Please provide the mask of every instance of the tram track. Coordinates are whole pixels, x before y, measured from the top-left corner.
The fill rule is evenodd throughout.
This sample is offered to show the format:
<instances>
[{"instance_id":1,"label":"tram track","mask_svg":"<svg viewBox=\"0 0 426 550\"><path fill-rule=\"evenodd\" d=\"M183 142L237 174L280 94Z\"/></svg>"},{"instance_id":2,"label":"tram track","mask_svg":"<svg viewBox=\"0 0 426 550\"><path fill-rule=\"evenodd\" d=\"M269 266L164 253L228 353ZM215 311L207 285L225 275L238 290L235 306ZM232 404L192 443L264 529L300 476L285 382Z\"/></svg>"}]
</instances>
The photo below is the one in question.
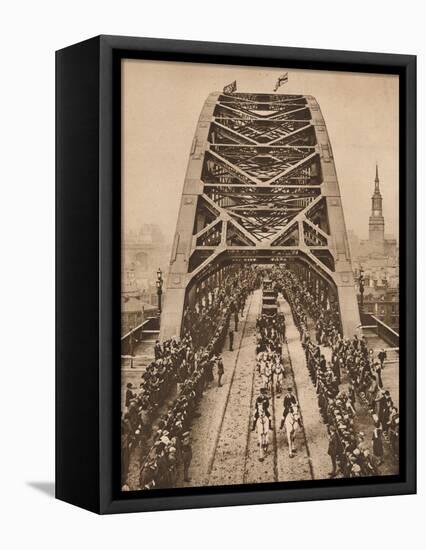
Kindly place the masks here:
<instances>
[{"instance_id":1,"label":"tram track","mask_svg":"<svg viewBox=\"0 0 426 550\"><path fill-rule=\"evenodd\" d=\"M206 484L210 486L210 478L213 468L214 463L217 455L217 451L220 439L225 418L228 408L229 401L235 377L236 370L241 349L242 344L245 336L248 319L253 300L253 293L251 293L249 297L247 309L247 314L244 320L242 331L241 339L239 343L238 351L236 356L229 386L227 392L224 409L223 410L218 430L216 435L213 453L211 455L207 469L207 477Z\"/></svg>"},{"instance_id":2,"label":"tram track","mask_svg":"<svg viewBox=\"0 0 426 550\"><path fill-rule=\"evenodd\" d=\"M260 391L262 384L261 374L256 369L256 355L254 350L254 365L252 379L252 388L250 404L250 416L248 426L244 471L244 483L266 483L282 481L291 481L305 479L313 479L313 474L306 434L304 428L298 431L295 442L297 451L292 459L288 455L288 444L285 430L280 430L280 425L283 408L283 397L287 387L292 387L298 400L297 387L290 354L285 335L283 335L282 348L282 359L284 366L283 386L281 394L277 395L275 385L275 377L273 377L270 394L270 406L272 429L269 435L270 439L270 448L263 461L259 461L259 448L257 444L257 434L251 431L253 419L255 400Z\"/></svg>"},{"instance_id":3,"label":"tram track","mask_svg":"<svg viewBox=\"0 0 426 550\"><path fill-rule=\"evenodd\" d=\"M287 339L286 337L284 343L288 358L289 363L292 382L292 387L294 388L294 392L298 403L300 403L297 384L296 381L293 368L290 352ZM314 474L310 452L308 443L306 433L304 428L302 428L303 437L307 458L310 474L311 479L314 479ZM301 420L303 426L303 410L299 407L299 412Z\"/></svg>"},{"instance_id":4,"label":"tram track","mask_svg":"<svg viewBox=\"0 0 426 550\"><path fill-rule=\"evenodd\" d=\"M270 408L272 429L268 436L270 444L261 460L258 439L256 431L252 431L252 425L254 418L255 401L260 392L261 387L263 386L262 375L257 368L257 357L256 353L257 333L257 329L255 329L254 348L254 363L252 377L252 387L250 403L250 413L247 434L247 438L245 454L244 474L243 479L244 483L269 483L279 481L278 470L278 448L277 435L278 423L276 413L276 400L273 376L271 381L270 400L271 407ZM261 299L257 313L257 319L262 312L262 301Z\"/></svg>"},{"instance_id":5,"label":"tram track","mask_svg":"<svg viewBox=\"0 0 426 550\"><path fill-rule=\"evenodd\" d=\"M255 401L262 385L261 375L257 369L256 345L257 335L257 331L255 328L254 341L253 366L251 390L250 401L250 412L248 421L245 453L243 483L257 483L274 482L278 481L277 460L278 462L277 451L275 405L273 396L274 392L273 383L271 391L272 396L271 415L271 422L273 427L272 434L268 434L272 440L271 445L272 448L267 451L262 461L259 461L259 452L258 439L256 431L252 431L253 413L255 406ZM257 319L262 309L262 300L260 302L256 317Z\"/></svg>"},{"instance_id":6,"label":"tram track","mask_svg":"<svg viewBox=\"0 0 426 550\"><path fill-rule=\"evenodd\" d=\"M284 339L282 351L284 367L284 375L282 393L278 396L273 386L271 390L270 408L272 427L269 436L269 448L263 461L259 461L259 448L257 444L257 433L251 431L254 411L254 402L260 391L262 383L261 376L256 367L256 346L257 336L256 321L261 311L261 290L257 290L248 297L244 318L240 325L240 329L231 363L225 369L225 377L226 394L220 402L220 396L225 387L209 389L201 404L204 413L197 419L193 430L194 436L194 458L191 468L192 486L214 486L283 482L312 478L306 442L306 434L299 431L296 437L297 452L293 458L289 458L287 440L285 431L279 429L283 407L283 396L287 387L292 385L297 391L289 349Z\"/></svg>"}]
</instances>

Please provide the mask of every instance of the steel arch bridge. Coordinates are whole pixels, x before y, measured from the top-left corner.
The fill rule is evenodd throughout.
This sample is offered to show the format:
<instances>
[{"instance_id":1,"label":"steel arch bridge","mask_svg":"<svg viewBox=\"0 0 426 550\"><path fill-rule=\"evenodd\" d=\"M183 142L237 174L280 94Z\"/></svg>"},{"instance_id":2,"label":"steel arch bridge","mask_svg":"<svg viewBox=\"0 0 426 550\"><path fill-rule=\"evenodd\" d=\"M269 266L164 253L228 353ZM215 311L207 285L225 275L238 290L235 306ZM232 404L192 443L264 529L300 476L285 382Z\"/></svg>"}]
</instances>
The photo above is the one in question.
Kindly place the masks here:
<instances>
[{"instance_id":1,"label":"steel arch bridge","mask_svg":"<svg viewBox=\"0 0 426 550\"><path fill-rule=\"evenodd\" d=\"M220 285L224 275L239 265L253 263L264 264L285 263L307 280L309 286L325 306L332 301L338 304L343 334L352 337L360 323L349 249L338 182L330 143L324 120L317 102L312 96L250 93L213 93L208 96L201 112L190 153L168 273L160 334L162 339L181 334L184 308L212 285Z\"/></svg>"}]
</instances>

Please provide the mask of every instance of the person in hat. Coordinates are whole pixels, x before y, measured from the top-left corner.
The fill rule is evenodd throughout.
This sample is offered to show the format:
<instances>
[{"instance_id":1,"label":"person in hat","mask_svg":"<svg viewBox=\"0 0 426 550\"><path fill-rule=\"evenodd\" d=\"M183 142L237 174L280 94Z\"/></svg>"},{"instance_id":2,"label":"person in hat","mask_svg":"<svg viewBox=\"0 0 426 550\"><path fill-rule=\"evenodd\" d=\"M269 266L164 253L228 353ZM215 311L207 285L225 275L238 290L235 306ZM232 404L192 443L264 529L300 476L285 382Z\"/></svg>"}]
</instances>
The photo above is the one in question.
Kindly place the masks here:
<instances>
[{"instance_id":1,"label":"person in hat","mask_svg":"<svg viewBox=\"0 0 426 550\"><path fill-rule=\"evenodd\" d=\"M383 384L381 372L382 370L382 363L381 363L377 361L373 363L373 369L372 369L376 379L377 385L380 389L383 389Z\"/></svg>"},{"instance_id":2,"label":"person in hat","mask_svg":"<svg viewBox=\"0 0 426 550\"><path fill-rule=\"evenodd\" d=\"M373 431L372 442L373 440L373 453L377 466L381 465L383 461L383 457L384 453L382 435L382 428L381 424L378 419L375 423L375 427Z\"/></svg>"},{"instance_id":3,"label":"person in hat","mask_svg":"<svg viewBox=\"0 0 426 550\"><path fill-rule=\"evenodd\" d=\"M339 443L338 436L336 430L333 425L330 425L329 430L329 436L328 453L330 457L332 464L332 470L329 474L330 478L334 478L337 473L337 459L339 451Z\"/></svg>"},{"instance_id":4,"label":"person in hat","mask_svg":"<svg viewBox=\"0 0 426 550\"><path fill-rule=\"evenodd\" d=\"M158 339L157 339L154 346L154 354L155 360L157 360L161 358L163 354L162 350L161 345Z\"/></svg>"},{"instance_id":5,"label":"person in hat","mask_svg":"<svg viewBox=\"0 0 426 550\"><path fill-rule=\"evenodd\" d=\"M125 406L128 407L131 401L136 398L136 394L133 391L133 387L132 383L129 382L126 387L127 387L126 391L125 400Z\"/></svg>"},{"instance_id":6,"label":"person in hat","mask_svg":"<svg viewBox=\"0 0 426 550\"><path fill-rule=\"evenodd\" d=\"M192 459L192 447L190 439L190 433L191 432L187 431L182 434L181 452L184 470L184 482L190 482L191 478L189 476L189 470Z\"/></svg>"},{"instance_id":7,"label":"person in hat","mask_svg":"<svg viewBox=\"0 0 426 550\"><path fill-rule=\"evenodd\" d=\"M387 357L387 354L384 348L378 353L378 356L377 356L380 362L381 366L382 370L383 369L384 363Z\"/></svg>"},{"instance_id":8,"label":"person in hat","mask_svg":"<svg viewBox=\"0 0 426 550\"><path fill-rule=\"evenodd\" d=\"M239 319L238 314L238 309L236 309L234 313L235 332L239 331L238 330L238 323Z\"/></svg>"},{"instance_id":9,"label":"person in hat","mask_svg":"<svg viewBox=\"0 0 426 550\"><path fill-rule=\"evenodd\" d=\"M399 456L399 414L396 408L393 406L390 419L389 428L389 438L391 445L392 450L395 456Z\"/></svg>"},{"instance_id":10,"label":"person in hat","mask_svg":"<svg viewBox=\"0 0 426 550\"><path fill-rule=\"evenodd\" d=\"M280 429L284 426L285 420L293 405L297 405L297 400L293 393L292 392L292 388L288 386L286 395L284 397L284 401L283 403L284 407L282 419Z\"/></svg>"},{"instance_id":11,"label":"person in hat","mask_svg":"<svg viewBox=\"0 0 426 550\"><path fill-rule=\"evenodd\" d=\"M156 485L156 478L158 473L158 469L156 461L152 459L143 465L140 471L139 480L139 484L142 489L153 489Z\"/></svg>"},{"instance_id":12,"label":"person in hat","mask_svg":"<svg viewBox=\"0 0 426 550\"><path fill-rule=\"evenodd\" d=\"M218 383L218 387L221 387L222 385L222 378L224 374L224 368L223 361L221 356L219 356L217 361L217 365Z\"/></svg>"},{"instance_id":13,"label":"person in hat","mask_svg":"<svg viewBox=\"0 0 426 550\"><path fill-rule=\"evenodd\" d=\"M267 393L267 389L264 387L262 387L258 396L255 401L255 409L252 427L252 431L254 431L256 427L256 423L259 416L259 411L263 409L264 414L268 417L269 423L269 428L272 429L271 416L269 410L269 399Z\"/></svg>"},{"instance_id":14,"label":"person in hat","mask_svg":"<svg viewBox=\"0 0 426 550\"><path fill-rule=\"evenodd\" d=\"M233 351L234 337L234 332L232 328L230 328L229 333L229 351Z\"/></svg>"}]
</instances>

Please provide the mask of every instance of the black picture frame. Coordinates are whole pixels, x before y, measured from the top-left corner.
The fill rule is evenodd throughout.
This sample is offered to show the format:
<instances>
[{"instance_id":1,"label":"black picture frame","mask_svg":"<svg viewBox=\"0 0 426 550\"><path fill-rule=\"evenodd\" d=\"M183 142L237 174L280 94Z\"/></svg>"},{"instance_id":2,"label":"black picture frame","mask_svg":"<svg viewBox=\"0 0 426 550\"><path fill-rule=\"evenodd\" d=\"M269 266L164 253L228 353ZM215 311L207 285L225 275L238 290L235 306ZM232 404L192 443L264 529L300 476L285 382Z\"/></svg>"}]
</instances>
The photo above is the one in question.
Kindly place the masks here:
<instances>
[{"instance_id":1,"label":"black picture frame","mask_svg":"<svg viewBox=\"0 0 426 550\"><path fill-rule=\"evenodd\" d=\"M354 52L110 36L99 36L56 52L56 498L101 514L233 505L408 494L416 492L416 56ZM180 489L125 493L120 491L120 238L120 60L130 58L328 70L389 74L398 74L400 78L400 305L400 393L402 434L400 475L354 480L347 479L237 486Z\"/></svg>"}]
</instances>

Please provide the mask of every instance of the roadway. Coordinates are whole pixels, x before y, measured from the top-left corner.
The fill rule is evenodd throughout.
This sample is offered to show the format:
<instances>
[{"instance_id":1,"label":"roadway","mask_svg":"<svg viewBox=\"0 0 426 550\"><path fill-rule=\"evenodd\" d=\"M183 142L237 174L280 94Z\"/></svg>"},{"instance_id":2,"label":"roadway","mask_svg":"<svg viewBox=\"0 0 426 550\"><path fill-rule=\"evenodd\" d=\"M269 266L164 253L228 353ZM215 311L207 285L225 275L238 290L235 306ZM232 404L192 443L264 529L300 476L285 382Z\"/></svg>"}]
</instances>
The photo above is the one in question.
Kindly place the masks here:
<instances>
[{"instance_id":1,"label":"roadway","mask_svg":"<svg viewBox=\"0 0 426 550\"><path fill-rule=\"evenodd\" d=\"M260 393L261 381L256 368L256 320L261 310L262 290L256 290L249 298L235 340L234 351L229 351L228 341L222 356L225 368L223 386L218 388L216 379L206 391L202 399L192 428L193 458L190 471L191 483L185 483L180 476L179 486L205 486L304 480L325 477L330 470L330 462L327 453L327 434L318 409L315 392L307 372L304 355L297 330L294 324L289 305L282 298L280 305L286 316L288 344L283 347L285 373L284 388L292 386L298 395L305 430L298 430L295 441L296 451L294 458L289 457L285 432L279 430L283 409L283 396L272 395L271 408L273 429L270 433L270 445L263 461L259 461L259 450L256 433L251 431L255 398Z\"/></svg>"},{"instance_id":2,"label":"roadway","mask_svg":"<svg viewBox=\"0 0 426 550\"><path fill-rule=\"evenodd\" d=\"M256 321L261 311L262 301L262 290L257 290L249 296L234 339L234 350L230 350L227 340L222 355L225 371L222 387L218 387L216 378L204 392L192 425L191 432L193 455L190 471L191 482L183 482L183 471L178 472L177 487L231 485L293 481L327 478L331 468L328 446L327 428L320 414L316 391L309 376L304 353L289 305L280 294L278 300L280 311L284 313L286 328L286 340L283 346L283 359L285 370L284 389L291 386L297 396L304 427L297 432L295 441L296 451L294 458L290 458L285 432L279 429L283 410L283 395L279 396L272 392L270 411L272 415L272 430L269 435L270 444L263 461L259 461L259 450L256 433L251 431L255 399L260 392L261 379L256 367ZM373 427L371 413L363 402L357 397L357 413L354 419L355 431L364 431L367 443L371 442ZM390 361L383 371L385 387L391 389L394 398L397 394L398 380L397 374L398 365ZM129 481L132 488L138 488L138 454L133 452L130 463ZM385 461L381 468L382 475L396 472L397 468L388 446L385 444ZM141 374L140 369L126 369L125 380L136 382ZM346 373L342 373L342 389L346 389L348 382ZM322 351L329 361L330 350L322 346Z\"/></svg>"}]
</instances>

